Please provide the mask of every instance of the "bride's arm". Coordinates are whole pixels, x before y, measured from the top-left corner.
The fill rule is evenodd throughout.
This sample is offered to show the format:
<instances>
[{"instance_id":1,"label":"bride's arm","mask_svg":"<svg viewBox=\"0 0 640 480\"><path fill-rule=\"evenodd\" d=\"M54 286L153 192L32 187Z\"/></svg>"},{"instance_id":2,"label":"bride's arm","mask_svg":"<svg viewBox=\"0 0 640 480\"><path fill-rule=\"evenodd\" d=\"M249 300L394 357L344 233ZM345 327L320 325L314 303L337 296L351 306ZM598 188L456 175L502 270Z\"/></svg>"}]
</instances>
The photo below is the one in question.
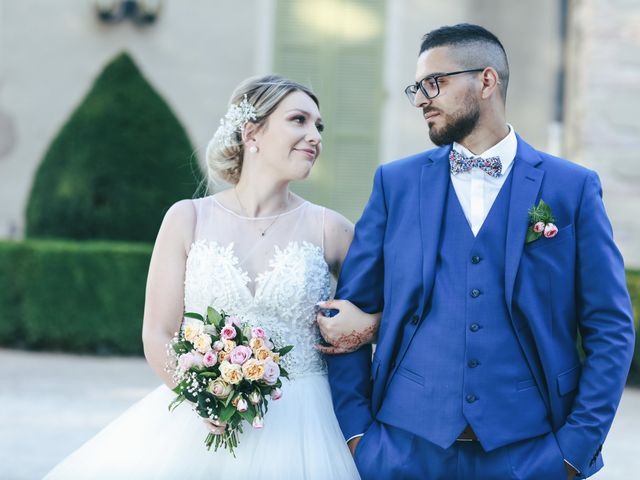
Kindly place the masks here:
<instances>
[{"instance_id":1,"label":"bride's arm","mask_svg":"<svg viewBox=\"0 0 640 480\"><path fill-rule=\"evenodd\" d=\"M166 372L167 360L167 345L181 326L184 308L184 288L185 266L188 250L192 242L195 223L195 211L191 201L183 200L173 205L166 214L159 231L154 247L147 280L142 335L145 356L149 364L170 389L175 386L170 373Z\"/></svg>"},{"instance_id":2,"label":"bride's arm","mask_svg":"<svg viewBox=\"0 0 640 480\"><path fill-rule=\"evenodd\" d=\"M347 300L332 300L318 305L323 309L333 309L338 310L338 314L332 317L326 317L319 311L317 318L322 336L332 346L317 346L324 353L333 354L353 352L365 344L375 342L377 334L381 313L367 314ZM353 225L341 215L327 209L325 224L325 256L333 274L338 278L340 271L353 237Z\"/></svg>"}]
</instances>

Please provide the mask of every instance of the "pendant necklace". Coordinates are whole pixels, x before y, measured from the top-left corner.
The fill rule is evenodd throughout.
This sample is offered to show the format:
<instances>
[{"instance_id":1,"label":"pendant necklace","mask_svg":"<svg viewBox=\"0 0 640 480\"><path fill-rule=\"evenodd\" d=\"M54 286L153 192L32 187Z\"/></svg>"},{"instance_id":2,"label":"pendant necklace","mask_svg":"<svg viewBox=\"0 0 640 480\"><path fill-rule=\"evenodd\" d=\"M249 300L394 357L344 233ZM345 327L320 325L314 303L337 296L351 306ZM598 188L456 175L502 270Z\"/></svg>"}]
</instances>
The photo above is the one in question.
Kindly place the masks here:
<instances>
[{"instance_id":1,"label":"pendant necklace","mask_svg":"<svg viewBox=\"0 0 640 480\"><path fill-rule=\"evenodd\" d=\"M271 228L284 212L280 213L274 217L273 221L263 230L258 229L258 232L259 230L261 238L265 236L267 231ZM259 219L259 217L253 217L249 216L247 211L240 200L239 196L237 192L237 188L234 188L234 192L237 200L242 210L248 218L255 220L255 219Z\"/></svg>"}]
</instances>

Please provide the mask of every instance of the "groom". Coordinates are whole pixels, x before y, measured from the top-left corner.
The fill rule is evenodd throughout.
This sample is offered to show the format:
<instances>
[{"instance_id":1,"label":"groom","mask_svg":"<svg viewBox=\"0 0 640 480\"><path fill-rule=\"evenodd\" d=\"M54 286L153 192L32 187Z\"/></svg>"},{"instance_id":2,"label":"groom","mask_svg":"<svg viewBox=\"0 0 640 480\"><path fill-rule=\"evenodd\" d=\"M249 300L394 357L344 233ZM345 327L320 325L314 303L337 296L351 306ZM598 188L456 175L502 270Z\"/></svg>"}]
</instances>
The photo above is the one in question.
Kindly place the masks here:
<instances>
[{"instance_id":1,"label":"groom","mask_svg":"<svg viewBox=\"0 0 640 480\"><path fill-rule=\"evenodd\" d=\"M505 121L505 103L509 72L505 49L496 37L481 26L463 24L436 29L423 37L414 83L404 90L411 103L422 110L432 141L440 147L377 168L371 197L356 227L354 239L342 269L336 298L349 300L367 312L383 311L374 358L368 345L350 354L327 357L335 411L363 479L525 479L546 480L588 477L602 467L601 449L619 402L631 360L634 335L632 313L621 256L613 240L611 227L603 206L599 178L593 171L533 149ZM586 357L582 361L577 347L578 334Z\"/></svg>"}]
</instances>

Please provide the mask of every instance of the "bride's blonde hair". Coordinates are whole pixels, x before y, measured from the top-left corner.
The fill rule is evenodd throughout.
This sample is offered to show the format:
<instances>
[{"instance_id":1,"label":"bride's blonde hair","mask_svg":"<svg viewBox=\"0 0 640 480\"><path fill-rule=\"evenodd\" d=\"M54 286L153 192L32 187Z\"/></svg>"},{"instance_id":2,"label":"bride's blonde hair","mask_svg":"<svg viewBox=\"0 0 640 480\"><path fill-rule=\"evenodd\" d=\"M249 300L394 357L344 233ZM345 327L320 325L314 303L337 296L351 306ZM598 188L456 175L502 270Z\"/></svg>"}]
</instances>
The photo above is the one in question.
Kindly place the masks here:
<instances>
[{"instance_id":1,"label":"bride's blonde hair","mask_svg":"<svg viewBox=\"0 0 640 480\"><path fill-rule=\"evenodd\" d=\"M300 91L306 94L319 106L319 102L316 96L308 87L278 75L268 75L249 78L240 83L235 89L230 98L229 105L239 105L245 97L247 102L255 108L256 119L250 121L259 126L263 125L267 118L287 95L295 91ZM209 180L214 182L220 179L232 184L237 184L241 175L244 150L244 144L241 136L241 132L237 131L225 142L215 141L213 137L209 142L206 151L206 161Z\"/></svg>"}]
</instances>

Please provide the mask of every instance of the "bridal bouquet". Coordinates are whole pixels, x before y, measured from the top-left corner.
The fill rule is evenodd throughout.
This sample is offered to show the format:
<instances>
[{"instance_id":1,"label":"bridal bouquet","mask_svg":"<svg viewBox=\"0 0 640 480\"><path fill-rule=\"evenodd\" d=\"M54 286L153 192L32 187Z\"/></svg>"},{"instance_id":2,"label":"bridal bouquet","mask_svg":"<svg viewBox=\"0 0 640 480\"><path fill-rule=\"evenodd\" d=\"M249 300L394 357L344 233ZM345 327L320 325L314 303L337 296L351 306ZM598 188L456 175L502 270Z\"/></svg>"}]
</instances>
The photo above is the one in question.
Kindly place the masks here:
<instances>
[{"instance_id":1,"label":"bridal bouquet","mask_svg":"<svg viewBox=\"0 0 640 480\"><path fill-rule=\"evenodd\" d=\"M245 421L257 429L262 428L268 404L267 397L275 401L281 397L281 377L288 378L286 370L279 365L281 357L287 354L293 347L287 346L276 348L261 327L252 327L242 322L240 318L217 311L210 307L205 317L196 313L185 313L185 322L182 329L170 343L170 367L177 385L173 391L178 395L169 406L170 411L186 400L191 402L199 415L211 422L210 431L205 440L206 448L217 450L221 446L227 449L235 456L234 448L238 446L238 437Z\"/></svg>"}]
</instances>

